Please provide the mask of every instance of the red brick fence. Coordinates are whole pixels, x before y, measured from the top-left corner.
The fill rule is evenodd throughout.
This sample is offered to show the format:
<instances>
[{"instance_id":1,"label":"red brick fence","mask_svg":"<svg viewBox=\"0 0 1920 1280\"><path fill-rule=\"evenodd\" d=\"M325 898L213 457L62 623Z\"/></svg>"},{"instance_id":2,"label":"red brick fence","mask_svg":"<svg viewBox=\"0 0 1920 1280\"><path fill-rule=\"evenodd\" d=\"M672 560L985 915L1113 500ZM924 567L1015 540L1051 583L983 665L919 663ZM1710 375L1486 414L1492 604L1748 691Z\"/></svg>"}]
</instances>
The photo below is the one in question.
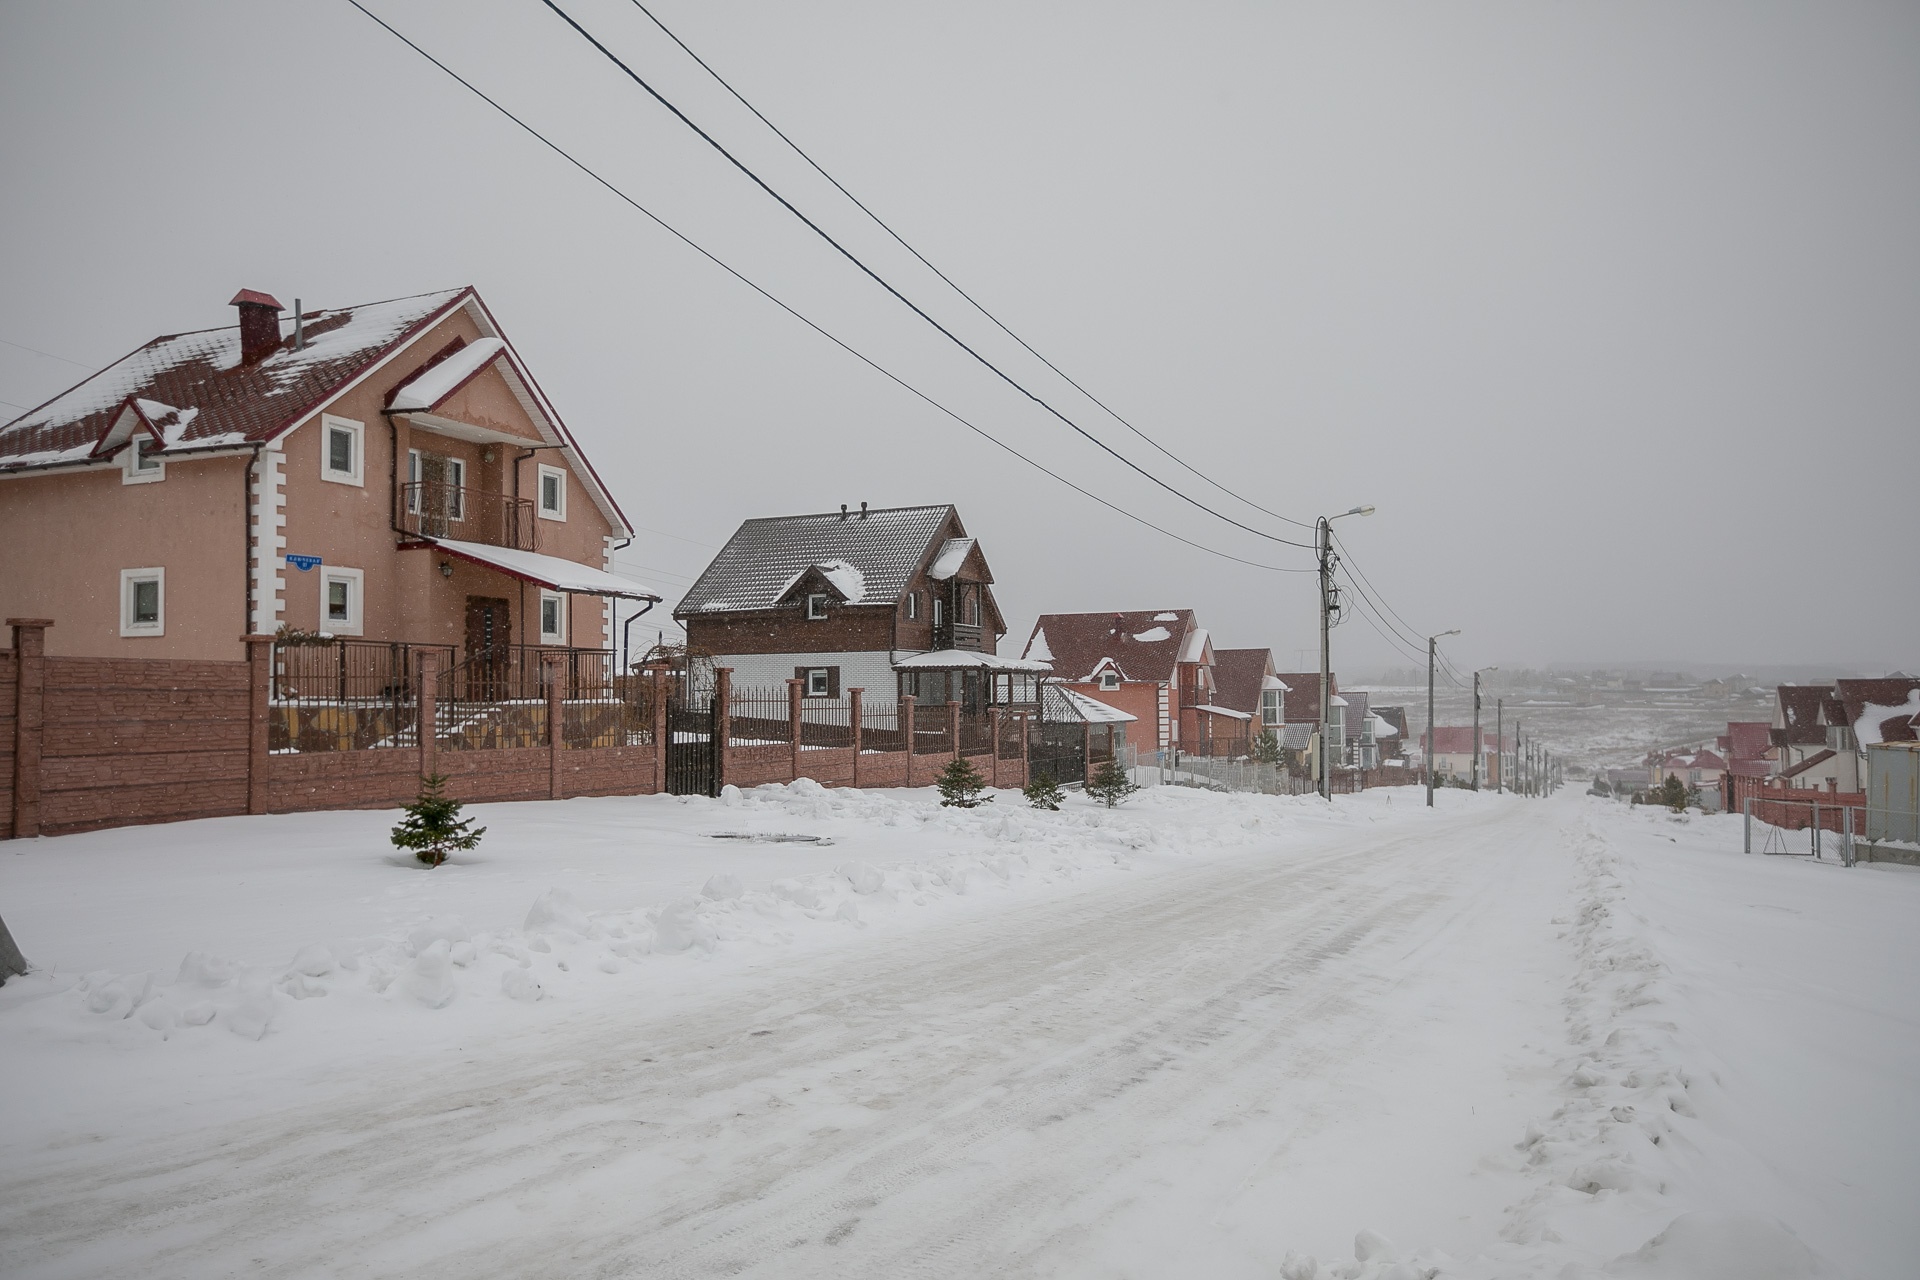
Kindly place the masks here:
<instances>
[{"instance_id":1,"label":"red brick fence","mask_svg":"<svg viewBox=\"0 0 1920 1280\"><path fill-rule=\"evenodd\" d=\"M0 839L226 815L399 806L415 797L423 774L443 773L451 795L470 802L652 794L666 790L666 699L661 683L643 703L654 721L648 729L622 735L628 745L609 745L606 736L571 733L560 679L547 682L547 706L524 709L534 731L514 739L527 744L451 750L437 732L413 733L404 747L310 751L275 746L272 637L247 637L247 661L50 657L45 654L46 619L8 619L14 646L0 653ZM828 785L929 786L950 759L963 755L995 786L1021 786L1026 781L1027 733L1015 716L994 713L979 731L963 728L957 708L900 706L890 746L928 748L934 738L915 731L915 714L944 721L937 750L864 748L857 690L845 746L818 745L794 709L795 729L768 745L735 746L726 715L729 672L720 672L719 782L745 786L809 777ZM432 725L440 671L429 653L418 676L418 724Z\"/></svg>"}]
</instances>

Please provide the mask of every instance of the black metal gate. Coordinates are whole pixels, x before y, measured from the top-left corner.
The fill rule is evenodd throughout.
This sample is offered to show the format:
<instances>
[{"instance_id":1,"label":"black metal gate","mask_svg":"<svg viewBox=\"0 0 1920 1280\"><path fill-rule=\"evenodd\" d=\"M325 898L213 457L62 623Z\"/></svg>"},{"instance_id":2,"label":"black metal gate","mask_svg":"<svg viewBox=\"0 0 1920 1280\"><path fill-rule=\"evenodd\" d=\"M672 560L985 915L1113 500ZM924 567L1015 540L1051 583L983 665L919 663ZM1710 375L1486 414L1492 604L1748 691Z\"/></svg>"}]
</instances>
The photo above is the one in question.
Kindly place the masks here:
<instances>
[{"instance_id":1,"label":"black metal gate","mask_svg":"<svg viewBox=\"0 0 1920 1280\"><path fill-rule=\"evenodd\" d=\"M719 789L719 751L716 704L712 682L683 673L674 683L667 706L666 781L669 794L715 796Z\"/></svg>"},{"instance_id":2,"label":"black metal gate","mask_svg":"<svg viewBox=\"0 0 1920 1280\"><path fill-rule=\"evenodd\" d=\"M1077 723L1034 722L1028 748L1030 778L1045 773L1060 785L1076 785L1085 781L1087 765L1085 727Z\"/></svg>"}]
</instances>

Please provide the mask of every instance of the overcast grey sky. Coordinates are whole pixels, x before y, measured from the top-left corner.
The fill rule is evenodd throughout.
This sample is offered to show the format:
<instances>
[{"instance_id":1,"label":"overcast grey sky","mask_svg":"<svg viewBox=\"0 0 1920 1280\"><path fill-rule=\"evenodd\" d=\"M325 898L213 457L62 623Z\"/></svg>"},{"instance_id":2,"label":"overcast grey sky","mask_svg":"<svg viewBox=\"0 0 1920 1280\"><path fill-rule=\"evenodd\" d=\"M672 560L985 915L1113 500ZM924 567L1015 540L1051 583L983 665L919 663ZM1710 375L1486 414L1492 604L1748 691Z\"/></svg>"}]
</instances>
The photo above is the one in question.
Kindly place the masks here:
<instances>
[{"instance_id":1,"label":"overcast grey sky","mask_svg":"<svg viewBox=\"0 0 1920 1280\"><path fill-rule=\"evenodd\" d=\"M1920 664L1920 577L1913 550L1920 439L1920 4L779 4L658 0L653 11L867 204L1064 370L1183 458L1261 505L1304 521L1366 502L1379 512L1336 525L1368 577L1415 632L1458 628L1457 665L1646 660L1882 668ZM8 417L69 385L94 367L160 333L229 323L237 287L328 307L474 283L642 531L623 567L674 594L743 518L852 505L954 501L991 560L1016 650L1038 612L1192 606L1222 646L1272 645L1285 668L1316 643L1313 576L1252 569L1171 543L1034 473L809 332L543 149L341 0L105 4L9 2L0 8L0 400ZM384 17L742 271L975 423L1128 510L1231 555L1302 570L1311 555L1237 531L1152 488L979 368L835 256L533 0L364 0ZM667 95L902 288L1079 422L1178 487L1278 535L1309 540L1180 472L995 332L780 145L624 0L561 0ZM1356 616L1335 634L1343 670L1411 664Z\"/></svg>"}]
</instances>

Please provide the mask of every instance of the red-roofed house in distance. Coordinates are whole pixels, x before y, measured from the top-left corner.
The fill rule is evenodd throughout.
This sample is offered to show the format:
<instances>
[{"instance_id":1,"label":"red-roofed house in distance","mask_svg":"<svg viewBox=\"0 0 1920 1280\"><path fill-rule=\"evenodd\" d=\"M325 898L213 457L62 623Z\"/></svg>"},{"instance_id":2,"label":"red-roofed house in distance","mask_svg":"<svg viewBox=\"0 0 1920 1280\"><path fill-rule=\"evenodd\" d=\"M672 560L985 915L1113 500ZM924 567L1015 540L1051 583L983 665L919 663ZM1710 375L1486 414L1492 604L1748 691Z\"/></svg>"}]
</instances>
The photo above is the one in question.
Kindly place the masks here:
<instances>
[{"instance_id":1,"label":"red-roofed house in distance","mask_svg":"<svg viewBox=\"0 0 1920 1280\"><path fill-rule=\"evenodd\" d=\"M613 549L631 539L631 527L474 289L465 288L369 304L311 311L283 326L275 299L249 289L236 296L237 326L159 337L0 429L0 615L50 618L49 654L145 658L241 658L241 636L289 630L335 638L436 646L448 657L611 645L612 599L660 597L608 570Z\"/></svg>"},{"instance_id":2,"label":"red-roofed house in distance","mask_svg":"<svg viewBox=\"0 0 1920 1280\"><path fill-rule=\"evenodd\" d=\"M1196 624L1192 610L1171 610L1041 615L1021 655L1026 660L1050 662L1056 681L1138 717L1128 740L1142 752L1175 749L1199 752L1206 745L1243 740L1251 717L1216 705L1213 671L1214 654L1207 631Z\"/></svg>"},{"instance_id":3,"label":"red-roofed house in distance","mask_svg":"<svg viewBox=\"0 0 1920 1280\"><path fill-rule=\"evenodd\" d=\"M1728 769L1728 762L1714 751L1702 749L1694 751L1668 754L1652 766L1651 784L1655 787L1663 786L1668 777L1678 777L1687 788L1717 795Z\"/></svg>"},{"instance_id":4,"label":"red-roofed house in distance","mask_svg":"<svg viewBox=\"0 0 1920 1280\"><path fill-rule=\"evenodd\" d=\"M1474 776L1474 730L1472 726L1449 726L1441 725L1420 736L1423 750L1431 740L1433 777L1471 780ZM1498 754L1495 734L1484 729L1481 734L1479 777L1483 786L1494 784L1497 778Z\"/></svg>"},{"instance_id":5,"label":"red-roofed house in distance","mask_svg":"<svg viewBox=\"0 0 1920 1280\"><path fill-rule=\"evenodd\" d=\"M1771 726L1765 722L1728 722L1727 733L1718 737L1719 752L1726 760L1728 773L1734 776L1766 777L1771 773L1775 750L1771 737Z\"/></svg>"}]
</instances>

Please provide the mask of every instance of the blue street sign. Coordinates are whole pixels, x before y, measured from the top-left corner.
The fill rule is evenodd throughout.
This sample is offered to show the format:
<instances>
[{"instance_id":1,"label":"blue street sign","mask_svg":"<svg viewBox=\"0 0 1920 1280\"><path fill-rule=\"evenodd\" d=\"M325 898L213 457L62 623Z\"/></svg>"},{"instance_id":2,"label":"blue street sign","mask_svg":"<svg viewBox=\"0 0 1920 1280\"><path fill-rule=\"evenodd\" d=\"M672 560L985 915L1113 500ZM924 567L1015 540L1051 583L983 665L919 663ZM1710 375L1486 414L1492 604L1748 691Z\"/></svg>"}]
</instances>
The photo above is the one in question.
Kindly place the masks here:
<instances>
[{"instance_id":1,"label":"blue street sign","mask_svg":"<svg viewBox=\"0 0 1920 1280\"><path fill-rule=\"evenodd\" d=\"M303 572L308 571L323 563L323 558L317 555L287 554L284 558L288 564Z\"/></svg>"}]
</instances>

